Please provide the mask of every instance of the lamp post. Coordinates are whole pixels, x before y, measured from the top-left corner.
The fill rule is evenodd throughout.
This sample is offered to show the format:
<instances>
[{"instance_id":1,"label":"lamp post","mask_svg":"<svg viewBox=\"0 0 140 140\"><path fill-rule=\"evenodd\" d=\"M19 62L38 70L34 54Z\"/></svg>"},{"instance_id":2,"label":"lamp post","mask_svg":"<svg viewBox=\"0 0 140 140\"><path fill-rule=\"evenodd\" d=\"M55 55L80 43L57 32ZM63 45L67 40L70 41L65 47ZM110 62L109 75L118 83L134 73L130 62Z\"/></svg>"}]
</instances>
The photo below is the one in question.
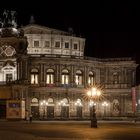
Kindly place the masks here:
<instances>
[{"instance_id":1,"label":"lamp post","mask_svg":"<svg viewBox=\"0 0 140 140\"><path fill-rule=\"evenodd\" d=\"M88 90L87 94L91 101L92 100L94 102L98 100L101 95L101 91L96 87L93 87L89 90ZM97 128L97 121L96 114L95 103L93 103L92 106L91 119L91 128Z\"/></svg>"},{"instance_id":2,"label":"lamp post","mask_svg":"<svg viewBox=\"0 0 140 140\"><path fill-rule=\"evenodd\" d=\"M49 103L45 101L47 100L44 100L40 102L40 104L43 110L43 119L44 119L46 112L46 107L48 104Z\"/></svg>"},{"instance_id":3,"label":"lamp post","mask_svg":"<svg viewBox=\"0 0 140 140\"><path fill-rule=\"evenodd\" d=\"M108 105L108 104L105 100L102 104L102 105L104 108L104 117L106 117L106 108Z\"/></svg>"}]
</instances>

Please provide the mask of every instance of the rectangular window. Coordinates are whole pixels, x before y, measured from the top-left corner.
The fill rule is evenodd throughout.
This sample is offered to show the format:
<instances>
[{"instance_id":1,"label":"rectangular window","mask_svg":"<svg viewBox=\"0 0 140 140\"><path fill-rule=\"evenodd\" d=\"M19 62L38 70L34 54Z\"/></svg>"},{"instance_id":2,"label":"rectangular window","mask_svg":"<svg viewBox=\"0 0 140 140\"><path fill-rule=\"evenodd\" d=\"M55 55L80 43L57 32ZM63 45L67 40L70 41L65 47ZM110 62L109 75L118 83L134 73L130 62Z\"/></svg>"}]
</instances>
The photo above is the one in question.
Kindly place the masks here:
<instances>
[{"instance_id":1,"label":"rectangular window","mask_svg":"<svg viewBox=\"0 0 140 140\"><path fill-rule=\"evenodd\" d=\"M35 79L34 81L34 75L32 73L31 78L31 84L34 84Z\"/></svg>"},{"instance_id":2,"label":"rectangular window","mask_svg":"<svg viewBox=\"0 0 140 140\"><path fill-rule=\"evenodd\" d=\"M38 75L36 73L35 78L35 84L38 84Z\"/></svg>"},{"instance_id":3,"label":"rectangular window","mask_svg":"<svg viewBox=\"0 0 140 140\"><path fill-rule=\"evenodd\" d=\"M45 47L49 48L50 46L50 41L45 41L44 47Z\"/></svg>"},{"instance_id":4,"label":"rectangular window","mask_svg":"<svg viewBox=\"0 0 140 140\"><path fill-rule=\"evenodd\" d=\"M75 81L75 82L77 86L79 82L78 77L76 74Z\"/></svg>"},{"instance_id":5,"label":"rectangular window","mask_svg":"<svg viewBox=\"0 0 140 140\"><path fill-rule=\"evenodd\" d=\"M12 81L12 74L6 74L6 81L8 82Z\"/></svg>"},{"instance_id":6,"label":"rectangular window","mask_svg":"<svg viewBox=\"0 0 140 140\"><path fill-rule=\"evenodd\" d=\"M76 75L75 80L76 85L82 85L82 76Z\"/></svg>"},{"instance_id":7,"label":"rectangular window","mask_svg":"<svg viewBox=\"0 0 140 140\"><path fill-rule=\"evenodd\" d=\"M69 81L69 76L67 75L62 75L62 84L68 84L69 83L68 79Z\"/></svg>"},{"instance_id":8,"label":"rectangular window","mask_svg":"<svg viewBox=\"0 0 140 140\"><path fill-rule=\"evenodd\" d=\"M69 46L69 42L65 42L65 48L67 48L68 50Z\"/></svg>"},{"instance_id":9,"label":"rectangular window","mask_svg":"<svg viewBox=\"0 0 140 140\"><path fill-rule=\"evenodd\" d=\"M39 47L39 41L34 41L34 47Z\"/></svg>"},{"instance_id":10,"label":"rectangular window","mask_svg":"<svg viewBox=\"0 0 140 140\"><path fill-rule=\"evenodd\" d=\"M38 74L31 74L31 84L38 84Z\"/></svg>"},{"instance_id":11,"label":"rectangular window","mask_svg":"<svg viewBox=\"0 0 140 140\"><path fill-rule=\"evenodd\" d=\"M55 43L55 47L58 48L60 48L60 41L56 41Z\"/></svg>"},{"instance_id":12,"label":"rectangular window","mask_svg":"<svg viewBox=\"0 0 140 140\"><path fill-rule=\"evenodd\" d=\"M50 75L47 75L47 84L50 84Z\"/></svg>"},{"instance_id":13,"label":"rectangular window","mask_svg":"<svg viewBox=\"0 0 140 140\"><path fill-rule=\"evenodd\" d=\"M54 84L54 75L52 74L47 74L47 84Z\"/></svg>"},{"instance_id":14,"label":"rectangular window","mask_svg":"<svg viewBox=\"0 0 140 140\"><path fill-rule=\"evenodd\" d=\"M90 77L89 75L88 79L88 83L89 85L93 85L93 77Z\"/></svg>"},{"instance_id":15,"label":"rectangular window","mask_svg":"<svg viewBox=\"0 0 140 140\"><path fill-rule=\"evenodd\" d=\"M55 75L51 74L51 79L50 83L53 84L54 82L54 76Z\"/></svg>"},{"instance_id":16,"label":"rectangular window","mask_svg":"<svg viewBox=\"0 0 140 140\"><path fill-rule=\"evenodd\" d=\"M74 43L74 49L77 50L78 48L78 44L76 43Z\"/></svg>"}]
</instances>

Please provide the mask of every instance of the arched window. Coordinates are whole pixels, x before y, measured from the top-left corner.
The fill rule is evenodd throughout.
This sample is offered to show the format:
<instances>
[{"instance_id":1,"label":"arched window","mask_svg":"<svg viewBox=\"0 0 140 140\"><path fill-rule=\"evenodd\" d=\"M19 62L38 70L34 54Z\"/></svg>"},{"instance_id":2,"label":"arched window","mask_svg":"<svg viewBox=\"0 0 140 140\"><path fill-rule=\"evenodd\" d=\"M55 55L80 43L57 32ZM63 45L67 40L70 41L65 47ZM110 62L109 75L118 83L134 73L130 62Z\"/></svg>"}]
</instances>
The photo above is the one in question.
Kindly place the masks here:
<instances>
[{"instance_id":1,"label":"arched window","mask_svg":"<svg viewBox=\"0 0 140 140\"><path fill-rule=\"evenodd\" d=\"M32 98L31 101L31 103L38 103L38 99L36 98Z\"/></svg>"},{"instance_id":2,"label":"arched window","mask_svg":"<svg viewBox=\"0 0 140 140\"><path fill-rule=\"evenodd\" d=\"M120 109L119 101L116 99L114 99L113 102L113 112L115 113L119 113Z\"/></svg>"},{"instance_id":3,"label":"arched window","mask_svg":"<svg viewBox=\"0 0 140 140\"><path fill-rule=\"evenodd\" d=\"M48 69L46 75L46 83L49 84L54 84L54 70L52 69Z\"/></svg>"},{"instance_id":4,"label":"arched window","mask_svg":"<svg viewBox=\"0 0 140 140\"><path fill-rule=\"evenodd\" d=\"M55 103L54 102L53 98L48 98L48 103L53 104L51 103Z\"/></svg>"},{"instance_id":5,"label":"arched window","mask_svg":"<svg viewBox=\"0 0 140 140\"><path fill-rule=\"evenodd\" d=\"M83 81L82 77L83 79L81 70L77 70L76 73L75 77L75 81L76 85L82 85L82 79Z\"/></svg>"},{"instance_id":6,"label":"arched window","mask_svg":"<svg viewBox=\"0 0 140 140\"><path fill-rule=\"evenodd\" d=\"M88 77L88 84L92 86L94 83L94 76L93 72L90 71Z\"/></svg>"},{"instance_id":7,"label":"arched window","mask_svg":"<svg viewBox=\"0 0 140 140\"><path fill-rule=\"evenodd\" d=\"M39 74L38 69L35 69L35 68L31 70L31 84L38 84L38 80Z\"/></svg>"},{"instance_id":8,"label":"arched window","mask_svg":"<svg viewBox=\"0 0 140 140\"><path fill-rule=\"evenodd\" d=\"M62 84L69 84L69 73L67 69L64 69L62 72Z\"/></svg>"},{"instance_id":9,"label":"arched window","mask_svg":"<svg viewBox=\"0 0 140 140\"><path fill-rule=\"evenodd\" d=\"M78 98L75 103L76 106L82 106L82 102L81 99Z\"/></svg>"},{"instance_id":10,"label":"arched window","mask_svg":"<svg viewBox=\"0 0 140 140\"><path fill-rule=\"evenodd\" d=\"M116 72L114 72L113 75L113 82L114 84L118 84L119 82L119 74Z\"/></svg>"}]
</instances>

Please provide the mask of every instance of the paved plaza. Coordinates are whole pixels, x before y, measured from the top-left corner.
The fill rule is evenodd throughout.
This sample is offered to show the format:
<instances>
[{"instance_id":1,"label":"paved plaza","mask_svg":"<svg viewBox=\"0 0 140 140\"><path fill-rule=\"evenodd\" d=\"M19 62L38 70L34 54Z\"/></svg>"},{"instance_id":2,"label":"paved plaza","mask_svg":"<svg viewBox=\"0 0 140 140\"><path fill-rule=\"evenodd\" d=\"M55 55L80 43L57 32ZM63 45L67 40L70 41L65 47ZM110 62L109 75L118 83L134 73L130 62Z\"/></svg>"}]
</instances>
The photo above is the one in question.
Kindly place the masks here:
<instances>
[{"instance_id":1,"label":"paved plaza","mask_svg":"<svg viewBox=\"0 0 140 140\"><path fill-rule=\"evenodd\" d=\"M138 122L128 121L124 121L118 122L120 121L98 121L98 128L90 128L90 121L33 121L32 123L24 121L0 121L0 140L139 140L140 138L140 123Z\"/></svg>"}]
</instances>

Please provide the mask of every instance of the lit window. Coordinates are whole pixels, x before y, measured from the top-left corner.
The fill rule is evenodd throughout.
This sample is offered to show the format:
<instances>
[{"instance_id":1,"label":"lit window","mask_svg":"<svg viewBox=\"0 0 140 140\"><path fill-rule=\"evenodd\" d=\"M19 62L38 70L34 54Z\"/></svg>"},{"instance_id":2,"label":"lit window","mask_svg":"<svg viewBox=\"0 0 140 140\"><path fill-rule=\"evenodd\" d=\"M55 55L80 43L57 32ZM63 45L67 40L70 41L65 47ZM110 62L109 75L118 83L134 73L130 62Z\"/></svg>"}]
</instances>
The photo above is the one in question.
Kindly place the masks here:
<instances>
[{"instance_id":1,"label":"lit window","mask_svg":"<svg viewBox=\"0 0 140 140\"><path fill-rule=\"evenodd\" d=\"M37 69L32 69L31 72L31 84L38 84L38 78L39 74Z\"/></svg>"},{"instance_id":2,"label":"lit window","mask_svg":"<svg viewBox=\"0 0 140 140\"><path fill-rule=\"evenodd\" d=\"M47 70L46 79L46 83L49 84L54 84L54 70L53 69L49 69Z\"/></svg>"},{"instance_id":3,"label":"lit window","mask_svg":"<svg viewBox=\"0 0 140 140\"><path fill-rule=\"evenodd\" d=\"M82 85L82 73L79 69L76 73L75 77L75 81L76 85Z\"/></svg>"},{"instance_id":4,"label":"lit window","mask_svg":"<svg viewBox=\"0 0 140 140\"><path fill-rule=\"evenodd\" d=\"M93 72L89 72L88 83L89 85L93 85L94 83L94 76Z\"/></svg>"},{"instance_id":5,"label":"lit window","mask_svg":"<svg viewBox=\"0 0 140 140\"><path fill-rule=\"evenodd\" d=\"M62 72L62 84L69 84L69 74L68 70L64 69Z\"/></svg>"}]
</instances>

